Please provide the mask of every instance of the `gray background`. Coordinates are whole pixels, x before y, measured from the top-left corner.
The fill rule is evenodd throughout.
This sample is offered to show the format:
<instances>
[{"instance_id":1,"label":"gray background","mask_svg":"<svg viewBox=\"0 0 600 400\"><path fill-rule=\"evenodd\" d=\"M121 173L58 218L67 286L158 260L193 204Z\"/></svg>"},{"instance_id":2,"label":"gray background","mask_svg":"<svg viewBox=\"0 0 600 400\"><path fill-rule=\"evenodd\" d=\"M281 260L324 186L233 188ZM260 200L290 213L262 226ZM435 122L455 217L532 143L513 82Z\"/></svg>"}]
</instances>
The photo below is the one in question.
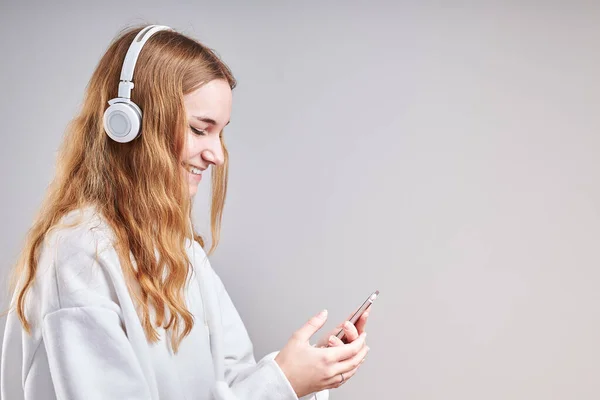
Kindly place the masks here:
<instances>
[{"instance_id":1,"label":"gray background","mask_svg":"<svg viewBox=\"0 0 600 400\"><path fill-rule=\"evenodd\" d=\"M218 51L238 79L231 124L226 133L232 156L230 190L225 212L223 242L213 260L248 327L259 356L282 346L289 335L311 315L326 307L331 311L328 327L340 321L375 288L381 291L369 324L370 356L358 375L331 396L337 399L596 399L600 397L600 246L600 129L600 7L592 2L290 2L171 2L125 1L32 3L23 1L0 5L0 108L2 145L0 149L0 264L3 278L12 264L54 170L55 155L65 127L76 111L93 68L117 31L129 24L142 22L168 24L201 40ZM206 227L207 187L198 196L195 212L200 227Z\"/></svg>"}]
</instances>

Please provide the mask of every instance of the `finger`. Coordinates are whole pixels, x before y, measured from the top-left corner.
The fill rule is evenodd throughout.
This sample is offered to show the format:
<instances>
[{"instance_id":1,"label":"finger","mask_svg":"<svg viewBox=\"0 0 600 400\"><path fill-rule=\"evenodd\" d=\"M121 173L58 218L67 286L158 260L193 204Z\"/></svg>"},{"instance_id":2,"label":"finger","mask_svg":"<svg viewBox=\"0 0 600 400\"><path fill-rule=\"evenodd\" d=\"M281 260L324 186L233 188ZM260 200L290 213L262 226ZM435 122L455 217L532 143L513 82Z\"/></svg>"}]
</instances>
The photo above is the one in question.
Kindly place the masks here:
<instances>
[{"instance_id":1,"label":"finger","mask_svg":"<svg viewBox=\"0 0 600 400\"><path fill-rule=\"evenodd\" d=\"M359 336L357 329L353 324L348 321L347 320L344 324L343 328L345 336L344 335L346 343L350 343L356 340Z\"/></svg>"},{"instance_id":2,"label":"finger","mask_svg":"<svg viewBox=\"0 0 600 400\"><path fill-rule=\"evenodd\" d=\"M342 372L346 377L346 374L358 367L365 358L369 350L369 346L365 346L354 356L344 361L338 363L333 369L334 375L338 375Z\"/></svg>"},{"instance_id":3,"label":"finger","mask_svg":"<svg viewBox=\"0 0 600 400\"><path fill-rule=\"evenodd\" d=\"M318 314L312 317L310 320L294 333L294 336L299 340L304 341L308 341L325 323L327 319L327 310L323 310Z\"/></svg>"},{"instance_id":4,"label":"finger","mask_svg":"<svg viewBox=\"0 0 600 400\"><path fill-rule=\"evenodd\" d=\"M365 361L364 357L357 367L343 374L344 379L343 382L341 374L333 376L326 381L325 384L327 389L337 388L352 378Z\"/></svg>"},{"instance_id":5,"label":"finger","mask_svg":"<svg viewBox=\"0 0 600 400\"><path fill-rule=\"evenodd\" d=\"M339 362L350 358L357 354L365 345L365 341L366 333L362 333L356 340L351 343L329 349L332 353L332 359Z\"/></svg>"},{"instance_id":6,"label":"finger","mask_svg":"<svg viewBox=\"0 0 600 400\"><path fill-rule=\"evenodd\" d=\"M329 337L328 345L331 347L343 346L345 343L336 336L333 335Z\"/></svg>"},{"instance_id":7,"label":"finger","mask_svg":"<svg viewBox=\"0 0 600 400\"><path fill-rule=\"evenodd\" d=\"M356 323L355 326L359 335L363 332L365 331L365 327L370 313L370 310L367 310Z\"/></svg>"}]
</instances>

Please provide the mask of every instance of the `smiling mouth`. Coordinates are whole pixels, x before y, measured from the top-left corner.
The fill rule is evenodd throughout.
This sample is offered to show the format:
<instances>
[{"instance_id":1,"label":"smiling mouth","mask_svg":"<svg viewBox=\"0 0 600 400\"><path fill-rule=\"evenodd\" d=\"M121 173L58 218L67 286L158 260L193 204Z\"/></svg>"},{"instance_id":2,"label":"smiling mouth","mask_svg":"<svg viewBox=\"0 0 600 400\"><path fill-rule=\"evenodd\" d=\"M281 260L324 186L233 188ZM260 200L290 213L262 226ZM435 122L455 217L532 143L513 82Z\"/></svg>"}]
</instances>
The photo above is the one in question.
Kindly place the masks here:
<instances>
[{"instance_id":1,"label":"smiling mouth","mask_svg":"<svg viewBox=\"0 0 600 400\"><path fill-rule=\"evenodd\" d=\"M203 170L200 168L196 166L186 163L182 163L182 166L189 172L195 175L202 175Z\"/></svg>"}]
</instances>

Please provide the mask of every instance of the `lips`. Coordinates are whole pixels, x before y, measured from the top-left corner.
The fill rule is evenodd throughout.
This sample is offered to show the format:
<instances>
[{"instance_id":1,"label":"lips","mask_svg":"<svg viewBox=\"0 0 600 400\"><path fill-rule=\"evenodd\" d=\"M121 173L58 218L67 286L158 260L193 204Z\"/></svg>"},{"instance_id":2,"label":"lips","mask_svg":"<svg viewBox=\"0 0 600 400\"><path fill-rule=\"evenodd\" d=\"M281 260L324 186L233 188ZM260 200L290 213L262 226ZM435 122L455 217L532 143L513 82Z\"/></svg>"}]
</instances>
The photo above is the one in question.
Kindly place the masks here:
<instances>
[{"instance_id":1,"label":"lips","mask_svg":"<svg viewBox=\"0 0 600 400\"><path fill-rule=\"evenodd\" d=\"M182 166L187 170L190 172L192 172L192 168L199 170L201 174L205 169L206 168L202 168L196 165L184 162L182 162Z\"/></svg>"}]
</instances>

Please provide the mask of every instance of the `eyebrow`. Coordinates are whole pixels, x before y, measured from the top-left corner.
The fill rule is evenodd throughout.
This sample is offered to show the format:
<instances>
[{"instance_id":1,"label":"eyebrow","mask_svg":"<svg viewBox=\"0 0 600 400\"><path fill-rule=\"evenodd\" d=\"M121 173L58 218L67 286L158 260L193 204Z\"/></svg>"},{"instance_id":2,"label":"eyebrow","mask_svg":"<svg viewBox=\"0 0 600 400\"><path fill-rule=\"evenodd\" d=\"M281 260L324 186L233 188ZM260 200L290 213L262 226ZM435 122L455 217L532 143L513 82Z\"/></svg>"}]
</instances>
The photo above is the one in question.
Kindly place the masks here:
<instances>
[{"instance_id":1,"label":"eyebrow","mask_svg":"<svg viewBox=\"0 0 600 400\"><path fill-rule=\"evenodd\" d=\"M217 123L214 119L202 116L194 116L194 118L202 122L204 122L212 125L216 127ZM224 125L226 126L231 122L229 121Z\"/></svg>"}]
</instances>

